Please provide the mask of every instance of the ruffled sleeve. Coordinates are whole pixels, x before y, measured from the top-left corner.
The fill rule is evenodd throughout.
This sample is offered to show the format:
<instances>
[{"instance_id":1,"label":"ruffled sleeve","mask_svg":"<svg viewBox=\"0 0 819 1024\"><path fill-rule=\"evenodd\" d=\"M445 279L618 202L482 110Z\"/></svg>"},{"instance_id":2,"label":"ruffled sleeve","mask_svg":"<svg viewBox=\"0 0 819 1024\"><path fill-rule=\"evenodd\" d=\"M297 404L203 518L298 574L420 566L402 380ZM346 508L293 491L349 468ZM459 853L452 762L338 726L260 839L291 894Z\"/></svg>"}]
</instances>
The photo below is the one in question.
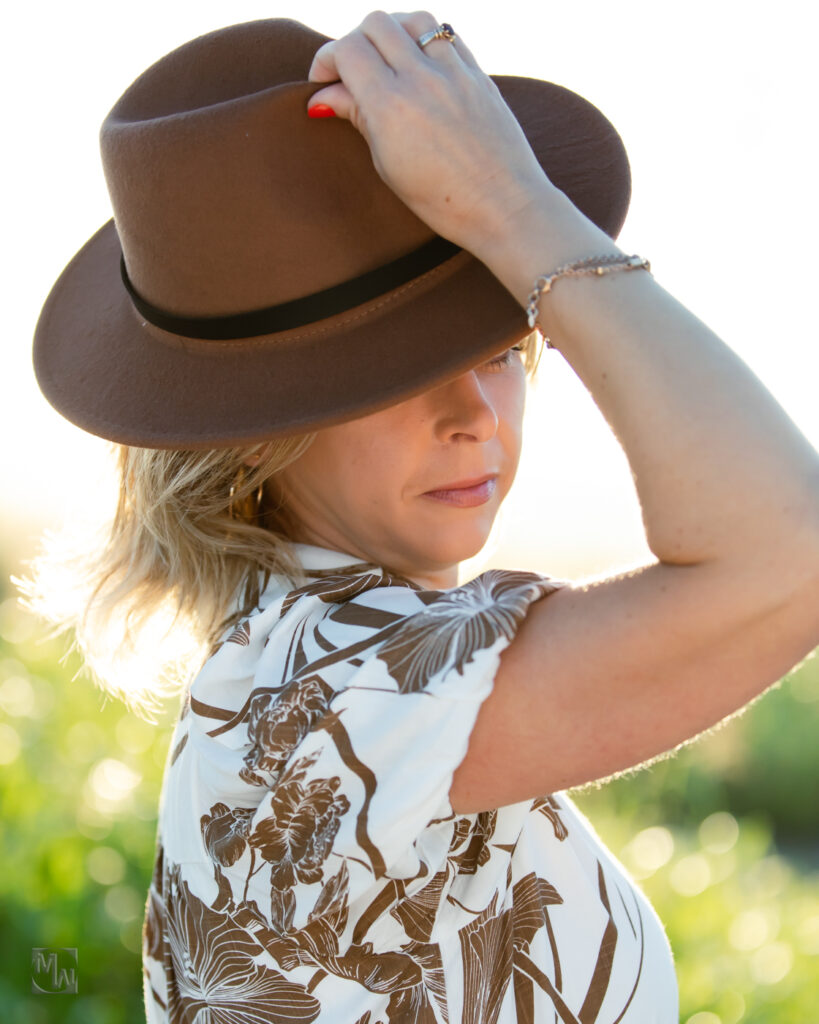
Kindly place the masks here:
<instances>
[{"instance_id":1,"label":"ruffled sleeve","mask_svg":"<svg viewBox=\"0 0 819 1024\"><path fill-rule=\"evenodd\" d=\"M246 659L244 673L253 668L252 683L241 706L244 734L241 780L261 795L256 807L226 807L202 818L202 837L217 868L217 880L230 904L242 898L269 937L300 933L300 942L323 919L335 938L311 939L338 944L340 932L350 924L352 938L366 931L355 927L356 914L377 915L378 893L391 879L423 880L444 869L455 816L448 797L453 775L465 755L479 708L491 691L500 658L533 603L567 584L532 572L491 569L467 583L447 591L427 591L379 573L327 577L288 594L258 618L240 626L229 656Z\"/></svg>"}]
</instances>

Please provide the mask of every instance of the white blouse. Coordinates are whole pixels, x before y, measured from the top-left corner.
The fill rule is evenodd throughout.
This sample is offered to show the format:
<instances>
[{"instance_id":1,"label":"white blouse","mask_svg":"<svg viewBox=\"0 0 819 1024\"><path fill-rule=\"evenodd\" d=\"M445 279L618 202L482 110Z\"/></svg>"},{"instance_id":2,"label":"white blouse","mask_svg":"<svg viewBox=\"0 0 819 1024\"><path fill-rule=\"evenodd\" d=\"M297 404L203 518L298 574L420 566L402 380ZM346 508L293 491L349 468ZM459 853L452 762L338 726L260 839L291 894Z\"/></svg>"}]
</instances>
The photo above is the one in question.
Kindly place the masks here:
<instances>
[{"instance_id":1,"label":"white blouse","mask_svg":"<svg viewBox=\"0 0 819 1024\"><path fill-rule=\"evenodd\" d=\"M144 997L148 1024L265 1024L316 1021L320 1024L517 1024L678 1024L678 994L671 952L662 926L648 902L567 796L557 793L480 813L457 815L448 800L453 773L464 756L481 703L490 694L500 658L532 604L566 583L523 570L490 570L450 590L433 591L342 552L301 544L294 546L311 580L295 591L274 577L254 611L224 638L186 691L169 751L160 799L155 863L143 928Z\"/></svg>"}]
</instances>

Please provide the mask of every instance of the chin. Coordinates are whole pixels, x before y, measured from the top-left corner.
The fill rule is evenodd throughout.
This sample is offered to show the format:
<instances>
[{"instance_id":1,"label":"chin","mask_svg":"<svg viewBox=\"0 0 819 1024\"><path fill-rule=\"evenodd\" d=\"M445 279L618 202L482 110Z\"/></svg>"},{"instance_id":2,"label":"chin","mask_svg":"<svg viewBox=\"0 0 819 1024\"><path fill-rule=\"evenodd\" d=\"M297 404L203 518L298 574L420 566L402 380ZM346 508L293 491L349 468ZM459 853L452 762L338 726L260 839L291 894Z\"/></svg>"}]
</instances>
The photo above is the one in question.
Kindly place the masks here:
<instances>
[{"instance_id":1,"label":"chin","mask_svg":"<svg viewBox=\"0 0 819 1024\"><path fill-rule=\"evenodd\" d=\"M479 554L489 540L492 524L473 523L471 524L461 524L437 531L435 537L426 539L423 548L426 556L435 567L444 568L462 562Z\"/></svg>"}]
</instances>

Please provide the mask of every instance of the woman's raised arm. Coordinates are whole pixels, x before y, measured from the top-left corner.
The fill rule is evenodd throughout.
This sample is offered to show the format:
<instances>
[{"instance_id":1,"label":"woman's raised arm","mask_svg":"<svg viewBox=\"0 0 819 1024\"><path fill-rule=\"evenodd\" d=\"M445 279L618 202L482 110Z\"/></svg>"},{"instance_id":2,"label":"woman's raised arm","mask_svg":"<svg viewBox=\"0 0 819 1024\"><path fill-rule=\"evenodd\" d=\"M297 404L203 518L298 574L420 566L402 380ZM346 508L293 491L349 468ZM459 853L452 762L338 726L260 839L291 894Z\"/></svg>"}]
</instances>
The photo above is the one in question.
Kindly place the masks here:
<instances>
[{"instance_id":1,"label":"woman's raised arm","mask_svg":"<svg viewBox=\"0 0 819 1024\"><path fill-rule=\"evenodd\" d=\"M609 776L670 749L721 720L774 683L819 644L819 455L747 365L715 334L644 271L559 279L539 304L542 327L585 384L626 452L638 492L648 544L660 563L586 586L562 590L534 606L502 660L494 691L481 708L466 757L454 778L450 799L459 813L480 810ZM480 255L523 304L537 274L588 255L622 251L548 183L534 192L530 207L501 227ZM721 254L705 255L702 273L718 273Z\"/></svg>"},{"instance_id":2,"label":"woman's raised arm","mask_svg":"<svg viewBox=\"0 0 819 1024\"><path fill-rule=\"evenodd\" d=\"M498 806L612 774L661 753L715 723L776 681L819 643L819 455L743 360L648 273L636 271L560 279L540 302L539 322L591 393L628 457L641 506L647 541L658 563L584 587L566 588L535 605L502 659L494 690L481 709L465 761L455 775L451 797L461 813ZM317 77L330 82L336 70L344 81L313 97L339 106L368 137L381 176L435 229L465 246L525 305L535 278L567 262L623 251L575 207L543 174L493 85L465 48L424 54L410 38L436 26L429 14L391 16L378 12L355 34L319 50ZM702 273L719 275L720 261L744 255L703 252ZM401 122L411 141L401 142Z\"/></svg>"},{"instance_id":3,"label":"woman's raised arm","mask_svg":"<svg viewBox=\"0 0 819 1024\"><path fill-rule=\"evenodd\" d=\"M643 270L609 275L561 278L539 302L541 326L583 381L627 454L641 505L648 544L659 560L675 565L718 561L739 565L749 561L764 590L776 585L768 576L779 564L779 581L784 591L819 569L819 454L746 364L703 323ZM576 258L623 251L545 179L526 211L503 224L479 255L524 306L535 276ZM718 275L721 260L742 258L742 254L709 253L703 246L701 273ZM769 554L782 552L791 549L790 563L770 563ZM761 301L775 302L760 276Z\"/></svg>"}]
</instances>

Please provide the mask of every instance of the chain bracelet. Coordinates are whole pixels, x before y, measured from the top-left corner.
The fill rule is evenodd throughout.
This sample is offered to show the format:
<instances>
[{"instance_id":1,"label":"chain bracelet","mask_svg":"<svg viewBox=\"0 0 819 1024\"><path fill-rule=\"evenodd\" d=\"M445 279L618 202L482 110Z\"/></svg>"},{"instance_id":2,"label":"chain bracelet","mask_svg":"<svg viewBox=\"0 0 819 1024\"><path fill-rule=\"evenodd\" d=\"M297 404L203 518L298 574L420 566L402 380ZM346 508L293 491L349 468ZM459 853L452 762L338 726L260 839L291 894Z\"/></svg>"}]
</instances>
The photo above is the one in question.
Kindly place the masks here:
<instances>
[{"instance_id":1,"label":"chain bracelet","mask_svg":"<svg viewBox=\"0 0 819 1024\"><path fill-rule=\"evenodd\" d=\"M595 256L561 266L551 274L539 276L535 281L533 289L528 298L526 310L528 326L532 329L540 328L537 322L538 304L542 295L550 291L554 280L564 276L577 276L593 274L601 275L620 270L643 269L650 271L650 261L637 255L627 256L623 254L612 255ZM544 336L546 347L554 348L549 338Z\"/></svg>"}]
</instances>

